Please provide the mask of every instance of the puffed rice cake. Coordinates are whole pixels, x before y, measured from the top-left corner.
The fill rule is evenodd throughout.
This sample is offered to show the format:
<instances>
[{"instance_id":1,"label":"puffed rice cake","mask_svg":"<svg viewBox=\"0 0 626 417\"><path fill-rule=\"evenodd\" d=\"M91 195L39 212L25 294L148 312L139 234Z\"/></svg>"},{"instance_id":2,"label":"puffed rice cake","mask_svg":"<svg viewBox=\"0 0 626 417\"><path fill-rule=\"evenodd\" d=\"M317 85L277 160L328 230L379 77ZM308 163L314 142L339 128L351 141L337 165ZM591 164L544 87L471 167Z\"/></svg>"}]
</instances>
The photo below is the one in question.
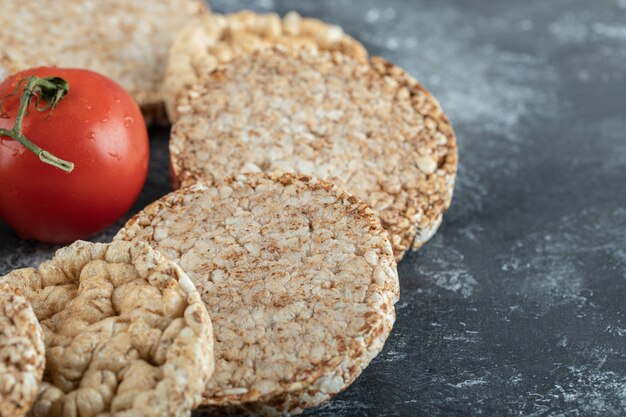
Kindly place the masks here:
<instances>
[{"instance_id":1,"label":"puffed rice cake","mask_svg":"<svg viewBox=\"0 0 626 417\"><path fill-rule=\"evenodd\" d=\"M290 415L319 404L348 387L381 350L395 319L394 304L400 295L395 260L386 234L370 209L359 200L328 183L308 176L291 174L243 174L211 186L197 184L174 192L150 205L129 221L115 239L145 241L184 268L200 291L213 321L216 339L216 371L205 391L205 415L242 412L258 415Z\"/></svg>"},{"instance_id":2,"label":"puffed rice cake","mask_svg":"<svg viewBox=\"0 0 626 417\"><path fill-rule=\"evenodd\" d=\"M0 280L0 417L21 417L27 413L35 399L43 376L45 361L45 353L43 335L40 325L30 305L18 289Z\"/></svg>"},{"instance_id":3,"label":"puffed rice cake","mask_svg":"<svg viewBox=\"0 0 626 417\"><path fill-rule=\"evenodd\" d=\"M177 117L176 106L181 97L187 93L200 79L221 64L229 62L235 58L261 48L275 45L294 46L310 45L325 50L339 51L362 61L367 61L367 52L361 43L345 33L341 27L329 24L313 18L304 18L294 11L287 13L282 20L276 13L259 14L248 10L224 15L216 14L207 14L185 27L175 38L168 61L164 85L164 95L168 116L173 123Z\"/></svg>"},{"instance_id":4,"label":"puffed rice cake","mask_svg":"<svg viewBox=\"0 0 626 417\"><path fill-rule=\"evenodd\" d=\"M28 268L15 271L2 278L5 282L19 288L32 305L43 329L46 352L46 368L42 387L30 412L29 417L94 417L99 416L188 417L192 409L199 404L202 392L213 371L214 361L212 328L208 313L193 284L181 269L144 243L115 242L110 244L96 244L79 241L70 246L59 250L52 260L42 263L38 269Z\"/></svg>"},{"instance_id":5,"label":"puffed rice cake","mask_svg":"<svg viewBox=\"0 0 626 417\"><path fill-rule=\"evenodd\" d=\"M276 171L299 172L328 180L360 198L372 208L388 232L397 260L410 248L418 249L435 233L451 201L457 168L457 150L454 132L438 102L423 86L401 69L377 57L366 64L338 52L327 52L306 48L295 50L276 47L241 56L215 70L186 96L179 107L181 115L173 127L170 142L170 154L174 186L191 184L199 179L208 184L241 172L267 172Z\"/></svg>"},{"instance_id":6,"label":"puffed rice cake","mask_svg":"<svg viewBox=\"0 0 626 417\"><path fill-rule=\"evenodd\" d=\"M157 111L162 104L161 86L163 81L168 53L176 33L193 19L206 12L207 6L203 0L163 0L155 1L135 0L42 0L32 1L0 0L0 81L11 73L37 66L52 66L86 68L100 73L116 81L131 94L145 111Z\"/></svg>"}]
</instances>

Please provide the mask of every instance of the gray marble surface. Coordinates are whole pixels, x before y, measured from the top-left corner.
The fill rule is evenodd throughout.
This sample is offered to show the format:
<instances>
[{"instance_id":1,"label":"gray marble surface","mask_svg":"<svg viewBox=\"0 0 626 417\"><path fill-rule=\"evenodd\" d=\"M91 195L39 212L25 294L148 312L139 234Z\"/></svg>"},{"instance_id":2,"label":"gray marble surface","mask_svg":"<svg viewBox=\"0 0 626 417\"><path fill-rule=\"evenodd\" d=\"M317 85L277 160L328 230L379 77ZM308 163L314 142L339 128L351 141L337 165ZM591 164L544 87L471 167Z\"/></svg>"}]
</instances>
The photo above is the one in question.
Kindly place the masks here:
<instances>
[{"instance_id":1,"label":"gray marble surface","mask_svg":"<svg viewBox=\"0 0 626 417\"><path fill-rule=\"evenodd\" d=\"M407 69L438 97L455 126L458 137L461 163L454 202L439 233L420 252L411 254L399 265L402 291L396 326L383 351L350 389L306 416L424 416L447 415L605 416L626 414L626 96L626 0L472 0L409 0L243 1L221 0L211 2L216 11L232 11L244 8L284 13L289 9L337 23L363 42L372 54L379 54ZM16 267L35 265L52 254L54 247L18 240L5 225L0 225L0 275ZM152 163L149 180L135 210L168 191L167 130L152 130ZM107 241L117 230L113 228L96 238Z\"/></svg>"}]
</instances>

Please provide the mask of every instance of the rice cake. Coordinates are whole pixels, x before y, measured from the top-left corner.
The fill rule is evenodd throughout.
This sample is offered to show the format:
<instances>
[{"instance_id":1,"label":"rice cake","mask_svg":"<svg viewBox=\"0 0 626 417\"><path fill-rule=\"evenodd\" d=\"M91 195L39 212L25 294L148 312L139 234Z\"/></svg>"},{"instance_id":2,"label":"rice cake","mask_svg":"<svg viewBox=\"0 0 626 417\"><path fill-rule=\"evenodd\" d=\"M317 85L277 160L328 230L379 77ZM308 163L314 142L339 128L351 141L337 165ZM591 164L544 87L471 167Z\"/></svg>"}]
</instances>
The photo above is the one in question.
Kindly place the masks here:
<instances>
[{"instance_id":1,"label":"rice cake","mask_svg":"<svg viewBox=\"0 0 626 417\"><path fill-rule=\"evenodd\" d=\"M362 199L375 211L389 235L397 260L411 247L417 249L433 235L441 222L442 213L450 206L457 168L457 149L453 129L435 98L420 84L403 70L377 57L365 64L338 52L326 52L305 48L296 51L277 47L242 56L214 71L191 91L179 108L181 115L173 127L170 142L170 154L174 186L187 185L199 180L209 184L240 172L265 172L278 171L299 172L328 180Z\"/></svg>"},{"instance_id":2,"label":"rice cake","mask_svg":"<svg viewBox=\"0 0 626 417\"><path fill-rule=\"evenodd\" d=\"M189 25L179 33L173 44L169 57L164 86L164 94L167 112L171 121L175 121L177 117L176 106L180 98L188 92L204 75L208 74L221 64L229 62L238 56L247 54L261 48L275 45L292 46L296 47L304 45L314 46L323 50L339 51L362 61L367 60L367 52L361 43L343 32L341 27L329 24L313 18L303 18L295 11L288 12L282 20L276 13L259 14L248 10L224 15L214 14L207 14Z\"/></svg>"},{"instance_id":3,"label":"rice cake","mask_svg":"<svg viewBox=\"0 0 626 417\"><path fill-rule=\"evenodd\" d=\"M142 0L46 0L30 1L0 0L0 28L0 81L11 73L39 66L51 66L85 68L98 72L114 80L127 90L143 108L153 109L162 103L161 87L163 80L168 53L176 33L194 18L208 10L203 0L163 0L146 2Z\"/></svg>"},{"instance_id":4,"label":"rice cake","mask_svg":"<svg viewBox=\"0 0 626 417\"><path fill-rule=\"evenodd\" d=\"M43 335L40 325L30 305L19 290L0 280L0 417L20 417L25 415L34 401L43 376L45 361L45 355Z\"/></svg>"},{"instance_id":5,"label":"rice cake","mask_svg":"<svg viewBox=\"0 0 626 417\"><path fill-rule=\"evenodd\" d=\"M180 268L144 243L115 242L110 244L96 244L79 241L70 246L59 250L51 261L46 261L37 269L30 268L14 271L1 279L19 289L31 303L43 329L46 352L46 368L42 388L30 412L29 417L94 417L99 416L188 417L191 411L200 401L202 392L212 373L214 364L212 328L208 314L193 284Z\"/></svg>"},{"instance_id":6,"label":"rice cake","mask_svg":"<svg viewBox=\"0 0 626 417\"><path fill-rule=\"evenodd\" d=\"M216 370L205 391L205 405L219 408L217 412L247 411L262 415L280 415L298 412L321 403L350 385L363 369L381 350L395 319L394 304L400 295L395 260L386 234L370 209L359 200L326 182L305 175L285 174L242 174L209 187L199 183L172 193L150 205L130 220L116 236L118 240L146 241L185 270L200 292L212 318L216 339Z\"/></svg>"}]
</instances>

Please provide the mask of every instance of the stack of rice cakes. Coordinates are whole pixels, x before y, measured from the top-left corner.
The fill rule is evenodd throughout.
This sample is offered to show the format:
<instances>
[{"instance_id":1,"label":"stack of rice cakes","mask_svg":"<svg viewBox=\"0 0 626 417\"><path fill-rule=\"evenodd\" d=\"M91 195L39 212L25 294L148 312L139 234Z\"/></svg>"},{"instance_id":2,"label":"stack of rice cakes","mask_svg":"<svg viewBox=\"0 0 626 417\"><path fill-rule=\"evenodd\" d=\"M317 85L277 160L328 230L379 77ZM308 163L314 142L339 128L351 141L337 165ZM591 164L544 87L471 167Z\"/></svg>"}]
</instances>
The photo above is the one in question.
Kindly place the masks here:
<instances>
[{"instance_id":1,"label":"stack of rice cakes","mask_svg":"<svg viewBox=\"0 0 626 417\"><path fill-rule=\"evenodd\" d=\"M129 221L116 239L145 241L182 266L202 294L216 331L216 371L204 394L205 414L290 415L319 404L347 387L382 348L395 318L394 304L399 298L396 264L410 248L417 249L435 233L451 201L457 167L457 149L453 129L435 98L405 71L378 57L370 59L358 42L334 27L289 13L282 21L278 16L245 12L228 16L214 16L187 26L173 44L166 79L166 103L173 126L170 142L172 182L179 190L157 201Z\"/></svg>"}]
</instances>

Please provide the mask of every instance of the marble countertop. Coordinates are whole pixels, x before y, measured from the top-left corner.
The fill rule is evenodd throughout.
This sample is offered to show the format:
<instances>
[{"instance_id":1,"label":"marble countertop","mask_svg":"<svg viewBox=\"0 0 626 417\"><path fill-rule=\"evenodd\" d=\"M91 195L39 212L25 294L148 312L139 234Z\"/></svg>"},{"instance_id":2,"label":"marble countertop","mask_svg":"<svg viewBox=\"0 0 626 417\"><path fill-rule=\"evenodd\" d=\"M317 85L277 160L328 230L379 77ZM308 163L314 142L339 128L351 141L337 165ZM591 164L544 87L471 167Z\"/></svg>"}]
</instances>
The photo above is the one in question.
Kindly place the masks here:
<instances>
[{"instance_id":1,"label":"marble countertop","mask_svg":"<svg viewBox=\"0 0 626 417\"><path fill-rule=\"evenodd\" d=\"M249 1L213 0L213 10L226 12L246 8L283 13L290 9L342 25L346 31L362 41L372 54L380 55L407 69L437 96L456 129L460 150L460 166L454 202L439 232L420 252L409 254L399 266L402 295L397 307L398 319L383 352L372 363L352 387L328 403L307 412L305 416L389 416L492 415L561 416L618 415L626 413L626 119L626 0L474 1L397 0ZM0 224L0 275L18 267L34 266L51 256L56 247L18 240L5 225ZM148 183L134 211L169 191L166 129L151 130L152 161ZM106 242L115 232L116 226L94 239Z\"/></svg>"}]
</instances>

